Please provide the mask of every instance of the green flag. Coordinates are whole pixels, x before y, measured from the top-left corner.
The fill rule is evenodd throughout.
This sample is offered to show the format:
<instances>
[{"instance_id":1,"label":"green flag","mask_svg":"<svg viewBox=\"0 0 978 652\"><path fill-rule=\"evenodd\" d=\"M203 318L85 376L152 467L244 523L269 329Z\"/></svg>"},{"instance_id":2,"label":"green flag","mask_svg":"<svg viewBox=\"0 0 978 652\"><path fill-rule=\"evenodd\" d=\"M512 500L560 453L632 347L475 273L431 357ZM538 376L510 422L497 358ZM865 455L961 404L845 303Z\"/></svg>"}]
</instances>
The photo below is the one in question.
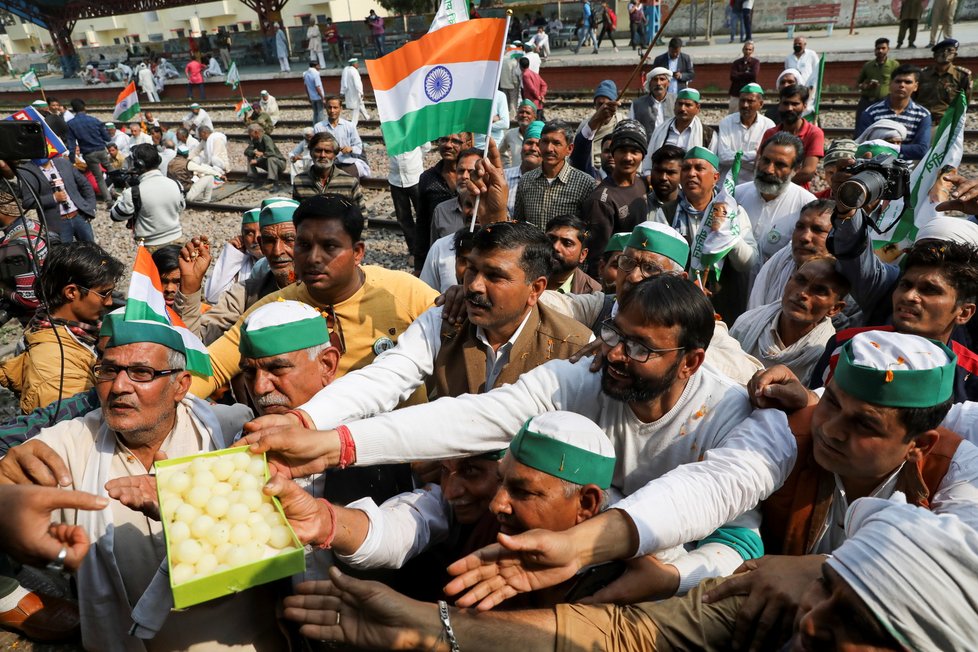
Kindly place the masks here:
<instances>
[{"instance_id":1,"label":"green flag","mask_svg":"<svg viewBox=\"0 0 978 652\"><path fill-rule=\"evenodd\" d=\"M236 64L233 60L227 72L225 84L229 86L236 91L240 83L240 76Z\"/></svg>"},{"instance_id":2,"label":"green flag","mask_svg":"<svg viewBox=\"0 0 978 652\"><path fill-rule=\"evenodd\" d=\"M41 89L41 85L35 71L31 68L28 72L24 73L21 77L21 82L29 91L34 92Z\"/></svg>"},{"instance_id":3,"label":"green flag","mask_svg":"<svg viewBox=\"0 0 978 652\"><path fill-rule=\"evenodd\" d=\"M805 119L814 124L817 120L820 108L820 102L822 94L822 89L824 77L825 55L823 54L820 58L817 74L814 86L814 91L815 95L812 113L804 117Z\"/></svg>"}]
</instances>

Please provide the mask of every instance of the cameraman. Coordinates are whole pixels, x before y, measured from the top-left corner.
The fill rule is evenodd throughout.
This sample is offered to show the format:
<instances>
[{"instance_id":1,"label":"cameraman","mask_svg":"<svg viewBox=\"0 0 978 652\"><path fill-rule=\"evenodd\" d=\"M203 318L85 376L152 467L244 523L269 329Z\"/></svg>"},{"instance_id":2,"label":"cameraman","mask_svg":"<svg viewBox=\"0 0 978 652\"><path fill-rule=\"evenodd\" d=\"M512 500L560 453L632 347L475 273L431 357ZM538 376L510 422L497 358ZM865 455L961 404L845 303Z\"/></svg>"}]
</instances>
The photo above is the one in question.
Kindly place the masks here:
<instances>
[{"instance_id":1,"label":"cameraman","mask_svg":"<svg viewBox=\"0 0 978 652\"><path fill-rule=\"evenodd\" d=\"M159 169L161 158L154 145L144 144L132 147L131 156L133 176L138 175L138 179L133 179L110 210L111 220L119 222L127 222L127 228L132 228L136 242L143 244L151 251L168 244L183 243L180 215L185 207L185 200L178 182L164 176Z\"/></svg>"}]
</instances>

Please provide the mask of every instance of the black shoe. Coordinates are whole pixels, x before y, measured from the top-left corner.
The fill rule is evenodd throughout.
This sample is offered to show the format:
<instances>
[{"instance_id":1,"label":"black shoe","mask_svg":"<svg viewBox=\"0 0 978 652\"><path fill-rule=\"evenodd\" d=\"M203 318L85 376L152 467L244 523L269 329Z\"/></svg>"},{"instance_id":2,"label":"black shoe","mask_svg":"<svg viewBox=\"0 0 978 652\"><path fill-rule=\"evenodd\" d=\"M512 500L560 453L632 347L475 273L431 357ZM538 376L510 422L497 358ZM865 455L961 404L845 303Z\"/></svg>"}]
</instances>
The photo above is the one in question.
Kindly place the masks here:
<instances>
[{"instance_id":1,"label":"black shoe","mask_svg":"<svg viewBox=\"0 0 978 652\"><path fill-rule=\"evenodd\" d=\"M900 49L902 46L901 42L896 45L896 49Z\"/></svg>"},{"instance_id":2,"label":"black shoe","mask_svg":"<svg viewBox=\"0 0 978 652\"><path fill-rule=\"evenodd\" d=\"M909 43L911 44L908 44L908 48L911 48L916 49L917 46L913 43Z\"/></svg>"}]
</instances>

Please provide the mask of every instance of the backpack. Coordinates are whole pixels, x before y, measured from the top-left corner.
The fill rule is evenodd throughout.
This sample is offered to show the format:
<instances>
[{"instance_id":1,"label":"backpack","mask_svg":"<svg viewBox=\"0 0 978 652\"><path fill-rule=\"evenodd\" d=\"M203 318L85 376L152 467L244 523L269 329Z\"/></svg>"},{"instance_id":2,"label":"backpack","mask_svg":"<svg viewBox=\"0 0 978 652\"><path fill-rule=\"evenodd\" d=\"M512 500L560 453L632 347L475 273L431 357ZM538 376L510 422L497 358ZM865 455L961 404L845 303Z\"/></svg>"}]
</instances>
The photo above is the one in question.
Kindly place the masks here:
<instances>
[{"instance_id":1,"label":"backpack","mask_svg":"<svg viewBox=\"0 0 978 652\"><path fill-rule=\"evenodd\" d=\"M614 11L609 7L606 9L608 20L612 30L615 30L617 27L617 17Z\"/></svg>"}]
</instances>

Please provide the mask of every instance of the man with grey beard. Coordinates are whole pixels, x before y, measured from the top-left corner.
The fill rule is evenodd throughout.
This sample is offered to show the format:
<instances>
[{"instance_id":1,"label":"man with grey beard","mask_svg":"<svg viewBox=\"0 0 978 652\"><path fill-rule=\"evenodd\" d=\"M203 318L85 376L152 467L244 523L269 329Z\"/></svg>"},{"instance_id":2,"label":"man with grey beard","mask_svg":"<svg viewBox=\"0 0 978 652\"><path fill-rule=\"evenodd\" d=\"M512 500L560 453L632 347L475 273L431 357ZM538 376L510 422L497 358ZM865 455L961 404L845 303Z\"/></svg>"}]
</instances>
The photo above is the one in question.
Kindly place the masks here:
<instances>
[{"instance_id":1,"label":"man with grey beard","mask_svg":"<svg viewBox=\"0 0 978 652\"><path fill-rule=\"evenodd\" d=\"M776 132L761 143L753 181L736 186L735 195L738 203L750 218L760 253L760 260L762 264L779 250L790 244L792 231L803 206L816 199L811 192L792 182L792 177L800 168L804 160L804 146L800 138L787 132Z\"/></svg>"},{"instance_id":2,"label":"man with grey beard","mask_svg":"<svg viewBox=\"0 0 978 652\"><path fill-rule=\"evenodd\" d=\"M356 204L363 215L367 214L361 186L357 178L343 171L334 164L340 148L336 139L330 132L322 131L313 136L307 145L311 158L309 169L297 175L293 182L293 199L298 201L318 195L329 194L336 194L346 197Z\"/></svg>"}]
</instances>

